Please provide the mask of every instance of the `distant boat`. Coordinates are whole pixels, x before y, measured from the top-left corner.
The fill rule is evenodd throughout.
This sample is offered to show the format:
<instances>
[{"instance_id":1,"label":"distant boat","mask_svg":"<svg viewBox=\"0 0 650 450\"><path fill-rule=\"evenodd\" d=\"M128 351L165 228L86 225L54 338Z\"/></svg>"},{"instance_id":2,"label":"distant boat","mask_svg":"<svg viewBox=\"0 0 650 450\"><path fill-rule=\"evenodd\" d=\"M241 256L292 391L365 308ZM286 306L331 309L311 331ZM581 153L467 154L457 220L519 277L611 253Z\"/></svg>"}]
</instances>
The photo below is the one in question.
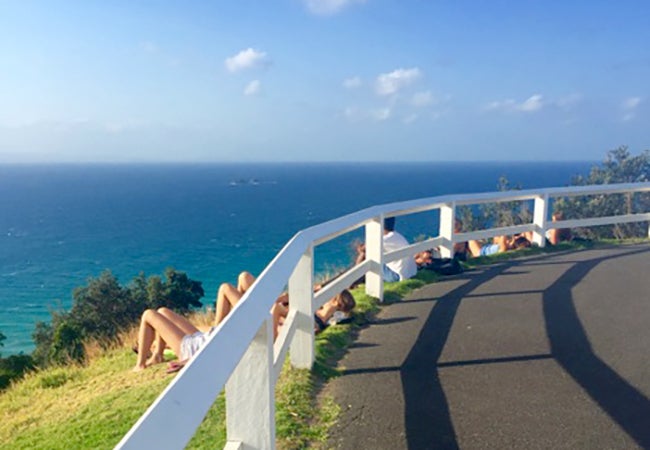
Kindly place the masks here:
<instances>
[{"instance_id":1,"label":"distant boat","mask_svg":"<svg viewBox=\"0 0 650 450\"><path fill-rule=\"evenodd\" d=\"M229 182L229 186L235 187L236 186L247 185L251 185L256 186L260 184L260 181L256 178L252 178L247 180L243 179L232 180Z\"/></svg>"}]
</instances>

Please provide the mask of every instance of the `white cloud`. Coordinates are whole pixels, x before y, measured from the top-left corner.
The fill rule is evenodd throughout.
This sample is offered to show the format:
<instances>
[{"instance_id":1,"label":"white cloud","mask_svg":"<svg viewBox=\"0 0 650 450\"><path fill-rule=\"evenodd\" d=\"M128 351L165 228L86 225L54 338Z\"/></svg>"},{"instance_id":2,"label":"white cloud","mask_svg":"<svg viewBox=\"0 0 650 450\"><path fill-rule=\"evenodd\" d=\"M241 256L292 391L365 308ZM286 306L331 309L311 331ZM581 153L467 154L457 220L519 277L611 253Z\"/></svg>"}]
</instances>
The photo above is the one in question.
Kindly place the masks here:
<instances>
[{"instance_id":1,"label":"white cloud","mask_svg":"<svg viewBox=\"0 0 650 450\"><path fill-rule=\"evenodd\" d=\"M253 80L248 84L244 90L244 95L248 96L252 96L256 95L260 92L261 86L261 84L259 80Z\"/></svg>"},{"instance_id":2,"label":"white cloud","mask_svg":"<svg viewBox=\"0 0 650 450\"><path fill-rule=\"evenodd\" d=\"M309 11L314 14L326 16L335 14L352 4L362 4L366 2L366 0L303 0L304 3Z\"/></svg>"},{"instance_id":3,"label":"white cloud","mask_svg":"<svg viewBox=\"0 0 650 450\"><path fill-rule=\"evenodd\" d=\"M421 76L421 72L418 68L404 69L400 68L392 72L378 75L376 82L376 90L379 95L384 96L397 93L399 90L413 83Z\"/></svg>"},{"instance_id":4,"label":"white cloud","mask_svg":"<svg viewBox=\"0 0 650 450\"><path fill-rule=\"evenodd\" d=\"M360 77L356 76L344 80L343 82L343 86L347 89L354 89L359 87L362 85L362 81Z\"/></svg>"},{"instance_id":5,"label":"white cloud","mask_svg":"<svg viewBox=\"0 0 650 450\"><path fill-rule=\"evenodd\" d=\"M428 106L434 102L434 98L430 91L426 91L422 92L419 92L413 95L411 102L412 106L421 107Z\"/></svg>"},{"instance_id":6,"label":"white cloud","mask_svg":"<svg viewBox=\"0 0 650 450\"><path fill-rule=\"evenodd\" d=\"M512 99L508 99L501 101L495 101L489 104L485 108L485 110L492 111L515 112L525 112L529 113L538 111L544 107L545 103L542 95L536 93L524 101L519 103Z\"/></svg>"},{"instance_id":7,"label":"white cloud","mask_svg":"<svg viewBox=\"0 0 650 450\"><path fill-rule=\"evenodd\" d=\"M543 97L539 94L535 94L529 98L520 105L518 107L519 110L526 112L532 112L540 110L543 106Z\"/></svg>"},{"instance_id":8,"label":"white cloud","mask_svg":"<svg viewBox=\"0 0 650 450\"><path fill-rule=\"evenodd\" d=\"M633 97L626 99L623 103L623 108L626 109L630 110L631 109L635 109L641 102L641 98L639 97Z\"/></svg>"},{"instance_id":9,"label":"white cloud","mask_svg":"<svg viewBox=\"0 0 650 450\"><path fill-rule=\"evenodd\" d=\"M583 95L575 93L562 97L555 102L558 107L564 110L569 110L578 104L583 100Z\"/></svg>"},{"instance_id":10,"label":"white cloud","mask_svg":"<svg viewBox=\"0 0 650 450\"><path fill-rule=\"evenodd\" d=\"M371 111L370 113L372 118L378 121L383 121L388 119L391 115L391 109L387 107L383 108L377 109Z\"/></svg>"},{"instance_id":11,"label":"white cloud","mask_svg":"<svg viewBox=\"0 0 650 450\"><path fill-rule=\"evenodd\" d=\"M263 67L269 64L270 62L266 53L256 50L252 48L248 48L231 57L225 59L225 65L227 70L233 73L242 70Z\"/></svg>"},{"instance_id":12,"label":"white cloud","mask_svg":"<svg viewBox=\"0 0 650 450\"><path fill-rule=\"evenodd\" d=\"M622 121L630 121L636 117L636 109L640 104L642 100L640 97L631 97L624 100L621 105L623 112Z\"/></svg>"},{"instance_id":13,"label":"white cloud","mask_svg":"<svg viewBox=\"0 0 650 450\"><path fill-rule=\"evenodd\" d=\"M412 123L418 119L418 115L416 114L412 114L405 116L403 119L403 123L408 124Z\"/></svg>"}]
</instances>

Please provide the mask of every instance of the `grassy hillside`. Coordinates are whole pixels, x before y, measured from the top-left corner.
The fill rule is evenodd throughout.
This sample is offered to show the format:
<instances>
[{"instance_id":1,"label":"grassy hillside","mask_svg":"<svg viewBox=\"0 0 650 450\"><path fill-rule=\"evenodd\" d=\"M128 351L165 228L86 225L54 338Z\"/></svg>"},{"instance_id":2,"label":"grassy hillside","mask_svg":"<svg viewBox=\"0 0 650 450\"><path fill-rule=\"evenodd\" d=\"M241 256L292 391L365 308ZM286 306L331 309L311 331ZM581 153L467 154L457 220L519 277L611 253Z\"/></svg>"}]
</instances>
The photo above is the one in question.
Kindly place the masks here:
<instances>
[{"instance_id":1,"label":"grassy hillside","mask_svg":"<svg viewBox=\"0 0 650 450\"><path fill-rule=\"evenodd\" d=\"M30 374L0 395L0 440L4 449L50 449L113 448L175 375L166 374L164 364L136 373L131 371L136 358L130 348L121 347L105 352L96 352L87 365L53 368ZM329 398L316 399L322 384L337 374L336 363L352 339L355 329L364 324L377 309L377 301L357 290L354 294L357 304L354 323L330 327L317 336L317 360L313 371L292 369L287 363L276 388L277 422L277 435L281 448L303 448L310 443L317 446L326 439L328 427L336 420L338 409ZM191 442L189 448L220 448L225 444L224 401L220 395ZM411 290L435 279L435 274L422 274L421 279L386 285L386 298L395 300Z\"/></svg>"},{"instance_id":2,"label":"grassy hillside","mask_svg":"<svg viewBox=\"0 0 650 450\"><path fill-rule=\"evenodd\" d=\"M31 374L0 394L0 440L3 449L112 449L175 375L166 375L164 363L136 374L131 371L136 359L130 348L122 347L102 353L98 352L85 367L54 368ZM287 363L276 389L276 417L279 448L295 449L309 446L318 447L326 440L328 428L337 420L338 408L330 398L319 398L320 387L330 378L337 375L336 365L353 339L355 333L378 309L377 301L357 290L354 294L357 304L354 323L330 327L317 336L317 359L313 371L292 369ZM224 401L221 395L207 415L188 448L220 448L225 444ZM386 284L385 297L386 302L395 301L420 286L435 281L436 275L427 271L419 273L416 279ZM472 259L472 265L481 264L541 252L542 248ZM545 251L568 250L576 246L565 244Z\"/></svg>"}]
</instances>

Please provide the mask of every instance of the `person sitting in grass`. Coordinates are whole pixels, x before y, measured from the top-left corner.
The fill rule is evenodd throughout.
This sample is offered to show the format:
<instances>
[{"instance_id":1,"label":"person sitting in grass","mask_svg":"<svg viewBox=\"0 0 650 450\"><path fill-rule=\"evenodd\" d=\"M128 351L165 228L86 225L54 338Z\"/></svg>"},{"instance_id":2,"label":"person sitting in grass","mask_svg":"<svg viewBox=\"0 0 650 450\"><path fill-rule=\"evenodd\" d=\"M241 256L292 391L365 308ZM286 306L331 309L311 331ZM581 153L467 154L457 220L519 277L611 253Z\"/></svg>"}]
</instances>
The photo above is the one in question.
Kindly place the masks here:
<instances>
[{"instance_id":1,"label":"person sitting in grass","mask_svg":"<svg viewBox=\"0 0 650 450\"><path fill-rule=\"evenodd\" d=\"M554 228L546 231L545 236L547 244L552 245L556 245L563 241L572 241L572 234L570 228ZM564 220L563 213L560 211L555 211L552 215L552 222ZM532 245L533 241L533 232L529 231L522 234Z\"/></svg>"},{"instance_id":2,"label":"person sitting in grass","mask_svg":"<svg viewBox=\"0 0 650 450\"><path fill-rule=\"evenodd\" d=\"M401 281L412 278L417 272L417 265L414 257L406 256L404 258L384 264L382 268L382 276L384 281L389 282ZM405 237L395 230L395 217L389 217L384 219L383 244L384 251L387 253L408 246L409 244ZM360 244L356 247L357 255L355 261L355 265L359 264L366 258L365 248L365 244Z\"/></svg>"},{"instance_id":3,"label":"person sitting in grass","mask_svg":"<svg viewBox=\"0 0 650 450\"><path fill-rule=\"evenodd\" d=\"M567 228L555 228L553 229L547 230L546 235L547 242L552 245L556 245L563 241L572 241L572 236L571 229ZM555 222L564 220L563 214L561 211L557 211L552 214L552 221Z\"/></svg>"}]
</instances>

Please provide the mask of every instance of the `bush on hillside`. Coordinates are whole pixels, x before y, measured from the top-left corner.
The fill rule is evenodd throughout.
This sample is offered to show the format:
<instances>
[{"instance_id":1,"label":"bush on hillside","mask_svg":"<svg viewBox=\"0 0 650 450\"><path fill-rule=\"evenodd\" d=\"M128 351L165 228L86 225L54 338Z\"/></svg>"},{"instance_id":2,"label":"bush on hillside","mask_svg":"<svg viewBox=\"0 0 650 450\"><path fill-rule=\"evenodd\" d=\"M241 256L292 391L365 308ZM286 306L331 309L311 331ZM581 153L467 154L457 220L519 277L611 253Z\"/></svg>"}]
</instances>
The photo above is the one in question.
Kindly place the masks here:
<instances>
[{"instance_id":1,"label":"bush on hillside","mask_svg":"<svg viewBox=\"0 0 650 450\"><path fill-rule=\"evenodd\" d=\"M6 358L0 358L0 391L8 387L12 381L22 378L25 373L34 369L34 360L28 355L21 354L17 355L12 355Z\"/></svg>"},{"instance_id":2,"label":"bush on hillside","mask_svg":"<svg viewBox=\"0 0 650 450\"><path fill-rule=\"evenodd\" d=\"M36 347L33 356L38 366L45 367L52 364L65 364L69 362L83 362L85 358L83 343L93 340L106 347L118 340L120 333L138 322L143 311L148 308L169 307L181 313L187 313L193 308L201 307L200 298L204 296L204 291L200 282L192 280L184 273L169 267L165 272L165 280L157 276L146 277L142 272L125 288L110 271L106 271L96 278L90 278L87 285L76 288L73 292L73 305L70 311L51 312L51 323L37 322L33 337Z\"/></svg>"},{"instance_id":3,"label":"bush on hillside","mask_svg":"<svg viewBox=\"0 0 650 450\"><path fill-rule=\"evenodd\" d=\"M12 355L6 358L0 358L0 391L8 387L11 381L22 377L24 373L34 368L34 364L31 356L19 354L21 355ZM4 346L5 335L0 332L0 347Z\"/></svg>"},{"instance_id":4,"label":"bush on hillside","mask_svg":"<svg viewBox=\"0 0 650 450\"><path fill-rule=\"evenodd\" d=\"M457 209L457 218L463 223L462 231L467 231L499 227L518 225L532 222L532 214L529 208L529 202L513 201L505 201L507 202L490 203L482 204L478 206L459 206ZM523 189L520 185L511 185L509 180L505 176L501 176L496 185L498 192L515 191Z\"/></svg>"},{"instance_id":5,"label":"bush on hillside","mask_svg":"<svg viewBox=\"0 0 650 450\"><path fill-rule=\"evenodd\" d=\"M555 209L561 211L566 219L620 215L646 212L650 211L650 193L631 193L573 197L558 199L555 204ZM622 146L607 153L605 161L599 165L593 166L588 176L576 176L571 183L576 186L622 183L645 182L650 181L650 150L646 150L635 156L631 154L626 146ZM587 238L595 239L602 238L613 238L620 239L647 236L648 222L635 222L637 223L618 224L581 229L576 233Z\"/></svg>"}]
</instances>

